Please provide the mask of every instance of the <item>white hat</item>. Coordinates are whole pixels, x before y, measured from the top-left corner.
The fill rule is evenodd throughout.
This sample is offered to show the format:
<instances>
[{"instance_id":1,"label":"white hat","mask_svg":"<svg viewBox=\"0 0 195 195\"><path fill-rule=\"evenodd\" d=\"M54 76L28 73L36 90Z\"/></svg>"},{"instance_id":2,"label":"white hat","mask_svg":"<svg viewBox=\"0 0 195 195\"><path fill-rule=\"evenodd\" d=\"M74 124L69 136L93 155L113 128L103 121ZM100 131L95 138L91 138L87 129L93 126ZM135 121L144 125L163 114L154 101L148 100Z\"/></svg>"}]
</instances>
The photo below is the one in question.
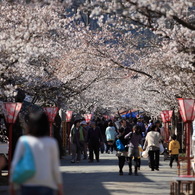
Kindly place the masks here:
<instances>
[{"instance_id":1,"label":"white hat","mask_svg":"<svg viewBox=\"0 0 195 195\"><path fill-rule=\"evenodd\" d=\"M86 121L83 121L79 123L82 125L87 125Z\"/></svg>"}]
</instances>

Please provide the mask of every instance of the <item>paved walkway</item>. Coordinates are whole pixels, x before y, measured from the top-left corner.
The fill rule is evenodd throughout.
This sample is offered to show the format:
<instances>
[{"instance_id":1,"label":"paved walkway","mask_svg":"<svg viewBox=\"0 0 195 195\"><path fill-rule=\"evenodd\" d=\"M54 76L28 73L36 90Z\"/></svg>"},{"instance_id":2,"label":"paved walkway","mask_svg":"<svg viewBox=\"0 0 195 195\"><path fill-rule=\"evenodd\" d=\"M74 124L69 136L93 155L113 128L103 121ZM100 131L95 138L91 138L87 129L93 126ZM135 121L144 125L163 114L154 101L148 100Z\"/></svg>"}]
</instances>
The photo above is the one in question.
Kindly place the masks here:
<instances>
[{"instance_id":1,"label":"paved walkway","mask_svg":"<svg viewBox=\"0 0 195 195\"><path fill-rule=\"evenodd\" d=\"M169 161L165 161L161 160L160 167L160 171L151 171L147 165L147 160L142 159L142 164L141 169L138 176L128 176L128 165L125 165L124 170L124 175L119 177L118 172L117 157L113 154L104 154L100 156L100 163L88 163L87 161L83 161L79 163L71 164L69 157L62 161L63 166L60 168L63 173L65 194L70 195L108 195L136 195L140 194L147 195L151 194L166 195L170 193L169 183L176 174L176 167L172 169L168 166Z\"/></svg>"},{"instance_id":2,"label":"paved walkway","mask_svg":"<svg viewBox=\"0 0 195 195\"><path fill-rule=\"evenodd\" d=\"M65 195L120 195L136 195L140 194L147 195L151 194L160 195L168 195L170 190L169 189L169 183L176 174L176 167L173 167L171 170L168 165L169 161L165 161L161 160L160 167L160 171L156 171L152 172L147 165L147 161L144 159L142 159L142 164L141 169L138 176L128 176L128 165L125 165L124 170L124 175L119 177L118 172L117 157L113 154L100 154L100 162L88 163L87 160L84 160L79 163L71 164L70 161L70 156L66 156L61 162L61 170L63 175L64 185L64 189ZM0 192L1 195L6 195L9 193L1 191Z\"/></svg>"}]
</instances>

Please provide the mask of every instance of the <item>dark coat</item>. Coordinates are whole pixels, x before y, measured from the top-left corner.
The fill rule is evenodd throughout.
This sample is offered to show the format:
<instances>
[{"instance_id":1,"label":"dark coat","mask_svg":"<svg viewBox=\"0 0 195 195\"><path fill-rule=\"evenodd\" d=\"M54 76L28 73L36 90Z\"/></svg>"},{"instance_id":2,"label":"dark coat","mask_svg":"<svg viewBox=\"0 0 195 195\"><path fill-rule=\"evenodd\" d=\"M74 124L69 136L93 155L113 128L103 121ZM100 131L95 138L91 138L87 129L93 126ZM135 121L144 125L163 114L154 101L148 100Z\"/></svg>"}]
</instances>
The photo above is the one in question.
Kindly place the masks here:
<instances>
[{"instance_id":1,"label":"dark coat","mask_svg":"<svg viewBox=\"0 0 195 195\"><path fill-rule=\"evenodd\" d=\"M89 128L87 138L87 142L90 144L100 144L101 141L102 143L102 136L101 131L99 127L95 127L95 128L94 130L91 126L91 128Z\"/></svg>"}]
</instances>

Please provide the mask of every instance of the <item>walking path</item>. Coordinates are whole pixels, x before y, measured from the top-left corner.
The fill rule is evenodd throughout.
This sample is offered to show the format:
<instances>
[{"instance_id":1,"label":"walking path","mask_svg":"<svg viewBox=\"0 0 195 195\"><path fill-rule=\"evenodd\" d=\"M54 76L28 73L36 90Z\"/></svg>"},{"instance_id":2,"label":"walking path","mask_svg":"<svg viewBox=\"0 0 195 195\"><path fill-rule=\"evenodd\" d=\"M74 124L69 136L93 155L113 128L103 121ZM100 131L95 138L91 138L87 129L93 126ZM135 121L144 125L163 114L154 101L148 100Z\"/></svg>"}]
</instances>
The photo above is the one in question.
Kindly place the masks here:
<instances>
[{"instance_id":1,"label":"walking path","mask_svg":"<svg viewBox=\"0 0 195 195\"><path fill-rule=\"evenodd\" d=\"M117 157L113 154L102 154L100 157L100 162L98 163L95 162L91 164L86 161L83 161L79 163L71 164L70 162L70 158L66 157L62 162L63 166L60 168L63 173L65 194L70 195L77 195L75 194L84 195L134 195L142 194L144 195L151 194L166 195L170 194L170 187L169 187L172 177L176 176L177 171L175 165L171 170L168 165L170 161L163 161L161 157L160 167L160 171L151 171L147 165L147 160L142 159L142 164L141 169L138 176L128 176L128 165L126 164L124 168L124 175L119 177L118 172Z\"/></svg>"},{"instance_id":2,"label":"walking path","mask_svg":"<svg viewBox=\"0 0 195 195\"><path fill-rule=\"evenodd\" d=\"M66 156L61 162L61 166L60 168L63 174L64 185L64 189L65 195L120 195L139 195L137 194L149 195L153 194L157 195L168 195L170 191L169 183L176 174L176 162L171 170L168 165L170 161L163 161L161 157L160 167L160 171L151 171L147 165L147 160L142 159L142 164L141 169L139 172L139 176L128 176L128 165L126 164L124 168L124 175L119 177L118 172L117 157L113 154L100 154L100 162L88 163L88 161L84 160L79 163L71 164L70 161L70 156ZM2 191L0 186L0 195L8 195L7 191Z\"/></svg>"}]
</instances>

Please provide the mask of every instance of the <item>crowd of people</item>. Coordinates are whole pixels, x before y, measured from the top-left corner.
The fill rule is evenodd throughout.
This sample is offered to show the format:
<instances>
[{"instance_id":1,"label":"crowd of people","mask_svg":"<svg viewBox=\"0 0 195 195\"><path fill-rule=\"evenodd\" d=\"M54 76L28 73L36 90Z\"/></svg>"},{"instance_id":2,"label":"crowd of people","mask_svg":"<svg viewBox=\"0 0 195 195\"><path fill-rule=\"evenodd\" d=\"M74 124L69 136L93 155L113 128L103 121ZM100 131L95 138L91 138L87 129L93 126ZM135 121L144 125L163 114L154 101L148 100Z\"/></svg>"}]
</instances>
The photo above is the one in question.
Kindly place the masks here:
<instances>
[{"instance_id":1,"label":"crowd of people","mask_svg":"<svg viewBox=\"0 0 195 195\"><path fill-rule=\"evenodd\" d=\"M108 120L97 118L98 119L87 123L83 120L75 120L70 133L70 138L72 158L71 163L80 162L83 153L83 160L88 160L89 164L90 163L94 162L94 153L96 162L99 162L100 160L99 154L104 152L110 154L115 150L118 158L119 175L123 175L123 167L127 161L129 168L129 175L138 175L138 171L141 165L141 155L143 151L146 151L148 155L148 164L152 171L156 170L159 171L159 167L160 145L162 145L166 139L166 135L160 121L156 120L157 121L150 120L147 124L143 118L125 119L120 119ZM171 157L170 164L171 168L174 159L178 163L178 157L180 146L177 140L177 149L174 141L174 147L172 143L170 145L175 149L169 148ZM172 140L176 140L176 135L172 135ZM132 168L134 160L134 171ZM89 152L89 157L87 154L87 149Z\"/></svg>"},{"instance_id":2,"label":"crowd of people","mask_svg":"<svg viewBox=\"0 0 195 195\"><path fill-rule=\"evenodd\" d=\"M72 125L70 133L71 154L72 156L71 163L78 163L82 160L88 160L89 163L100 162L100 153L106 153L111 154L115 151L118 159L119 175L123 175L123 168L126 162L129 168L128 175L137 175L141 165L141 153L145 150L148 154L148 164L152 171L156 170L159 171L159 166L160 144L162 144L165 139L165 132L161 125L160 121L155 121L150 120L147 124L143 118L136 118L128 120L120 118L112 120L107 120L98 118L88 123L84 120L75 120L74 124ZM59 159L60 155L59 153L60 149L59 144L57 144L58 139L51 138L49 135L49 124L48 119L45 113L36 110L28 113L25 117L25 121L27 126L27 134L20 137L17 143L10 171L10 191L12 195L15 195L15 182L12 176L14 174L14 170L20 159L25 153L25 145L24 140L26 140L33 153L34 159L36 166L36 173L22 185L21 191L23 195L37 194L52 194L57 191L61 195L63 194L62 183L62 178L59 169ZM172 168L174 159L178 165L178 157L180 146L179 142L176 139L176 135L172 135L172 139L169 144L170 160L170 167Z\"/></svg>"}]
</instances>

